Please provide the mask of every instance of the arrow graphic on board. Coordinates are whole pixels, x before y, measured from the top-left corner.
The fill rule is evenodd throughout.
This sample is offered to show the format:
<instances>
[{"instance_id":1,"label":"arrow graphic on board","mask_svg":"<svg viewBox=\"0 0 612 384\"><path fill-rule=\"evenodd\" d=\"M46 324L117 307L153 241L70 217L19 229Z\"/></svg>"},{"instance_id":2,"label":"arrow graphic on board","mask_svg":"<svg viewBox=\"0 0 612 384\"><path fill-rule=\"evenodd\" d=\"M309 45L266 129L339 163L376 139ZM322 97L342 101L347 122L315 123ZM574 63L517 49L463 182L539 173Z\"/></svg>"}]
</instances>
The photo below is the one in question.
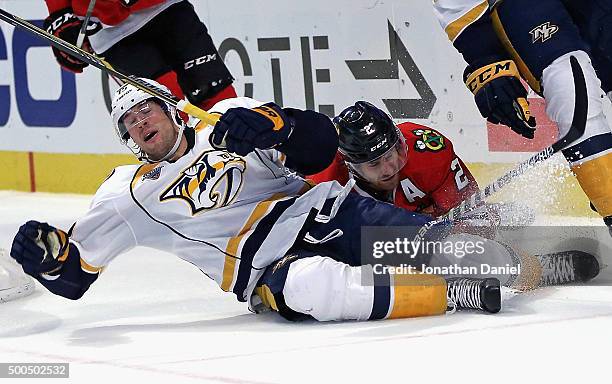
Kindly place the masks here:
<instances>
[{"instance_id":1,"label":"arrow graphic on board","mask_svg":"<svg viewBox=\"0 0 612 384\"><path fill-rule=\"evenodd\" d=\"M436 96L412 58L406 47L403 43L388 19L390 58L377 60L344 60L355 78L359 80L399 79L399 65L401 65L419 94L420 99L384 99L382 100L393 118L428 118L433 108L436 101Z\"/></svg>"}]
</instances>

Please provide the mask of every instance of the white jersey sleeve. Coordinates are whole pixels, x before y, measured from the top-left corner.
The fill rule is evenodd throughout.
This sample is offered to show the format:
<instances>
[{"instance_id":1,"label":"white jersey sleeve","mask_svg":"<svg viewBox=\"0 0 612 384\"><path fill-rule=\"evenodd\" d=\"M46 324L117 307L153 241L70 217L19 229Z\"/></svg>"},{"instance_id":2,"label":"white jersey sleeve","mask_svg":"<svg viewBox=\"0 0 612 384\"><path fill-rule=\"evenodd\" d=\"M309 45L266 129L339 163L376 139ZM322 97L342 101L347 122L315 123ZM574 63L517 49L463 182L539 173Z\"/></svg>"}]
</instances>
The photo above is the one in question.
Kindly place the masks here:
<instances>
[{"instance_id":1,"label":"white jersey sleeve","mask_svg":"<svg viewBox=\"0 0 612 384\"><path fill-rule=\"evenodd\" d=\"M125 181L131 179L135 170L139 166L126 166L115 169L101 186L94 197L87 214L78 220L72 229L71 238L79 250L81 259L85 263L82 267L91 272L96 272L100 270L119 254L127 251L136 245L136 238L130 226L122 215L118 197L125 193L127 183Z\"/></svg>"}]
</instances>

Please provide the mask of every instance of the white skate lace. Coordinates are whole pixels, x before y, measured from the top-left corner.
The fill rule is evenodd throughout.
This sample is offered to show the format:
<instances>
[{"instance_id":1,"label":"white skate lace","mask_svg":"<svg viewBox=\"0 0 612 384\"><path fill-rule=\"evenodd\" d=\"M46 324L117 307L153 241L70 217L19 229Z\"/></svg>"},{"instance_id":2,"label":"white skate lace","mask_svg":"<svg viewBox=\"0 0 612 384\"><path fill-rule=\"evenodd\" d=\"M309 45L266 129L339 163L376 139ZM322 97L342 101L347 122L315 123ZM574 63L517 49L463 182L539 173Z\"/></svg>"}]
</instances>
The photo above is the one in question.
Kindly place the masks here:
<instances>
[{"instance_id":1,"label":"white skate lace","mask_svg":"<svg viewBox=\"0 0 612 384\"><path fill-rule=\"evenodd\" d=\"M539 256L542 267L541 285L553 285L562 284L575 281L575 277L573 265L572 255L568 254L564 255L546 256Z\"/></svg>"},{"instance_id":2,"label":"white skate lace","mask_svg":"<svg viewBox=\"0 0 612 384\"><path fill-rule=\"evenodd\" d=\"M448 306L453 308L450 313L452 313L458 308L483 309L480 297L480 280L476 280L464 278L459 278L448 281L447 290L447 298Z\"/></svg>"}]
</instances>

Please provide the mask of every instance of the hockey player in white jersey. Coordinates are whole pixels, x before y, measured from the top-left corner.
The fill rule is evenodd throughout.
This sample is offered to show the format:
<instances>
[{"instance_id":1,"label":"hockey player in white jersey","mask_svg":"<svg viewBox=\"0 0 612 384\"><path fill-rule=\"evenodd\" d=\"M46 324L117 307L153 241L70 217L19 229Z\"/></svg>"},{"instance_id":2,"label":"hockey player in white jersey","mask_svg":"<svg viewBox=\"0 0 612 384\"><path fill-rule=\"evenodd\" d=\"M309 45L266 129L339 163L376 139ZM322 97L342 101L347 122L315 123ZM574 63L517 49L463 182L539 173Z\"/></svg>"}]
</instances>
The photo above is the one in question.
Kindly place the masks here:
<instances>
[{"instance_id":1,"label":"hockey player in white jersey","mask_svg":"<svg viewBox=\"0 0 612 384\"><path fill-rule=\"evenodd\" d=\"M433 0L435 15L454 46L463 56L468 65L464 73L464 80L474 97L481 114L491 122L504 124L526 138L534 138L536 122L529 109L526 90L521 83L521 78L527 81L531 88L546 99L546 112L550 119L556 122L561 135L566 135L571 124L575 95L571 61L575 60L584 74L588 98L588 117L584 135L562 151L585 193L591 201L591 207L601 215L612 233L612 132L603 112L604 95L612 96L612 0Z\"/></svg>"},{"instance_id":2,"label":"hockey player in white jersey","mask_svg":"<svg viewBox=\"0 0 612 384\"><path fill-rule=\"evenodd\" d=\"M239 301L247 301L255 309L263 304L289 319L312 317L318 320L361 320L443 314L449 305L497 312L500 308L500 287L497 279L449 279L427 274L376 275L370 265L364 265L360 255L361 226L412 226L415 231L431 218L351 193L352 183L344 187L334 181L312 186L295 172L313 174L329 166L339 144L336 131L329 118L316 112L280 107L272 103L263 104L249 98L235 98L218 102L210 111L224 115L214 127L199 123L192 127L184 125L173 107L130 85L123 85L115 94L112 107L112 119L119 137L143 163L117 167L99 188L87 213L66 232L45 223L30 221L20 227L12 245L11 256L32 276L53 293L72 299L79 299L114 258L136 246L145 246L170 252L198 267L225 291L233 292ZM406 261L418 265L427 264L426 254ZM430 232L431 236L444 236L449 228L442 226ZM224 142L228 150L218 149Z\"/></svg>"}]
</instances>

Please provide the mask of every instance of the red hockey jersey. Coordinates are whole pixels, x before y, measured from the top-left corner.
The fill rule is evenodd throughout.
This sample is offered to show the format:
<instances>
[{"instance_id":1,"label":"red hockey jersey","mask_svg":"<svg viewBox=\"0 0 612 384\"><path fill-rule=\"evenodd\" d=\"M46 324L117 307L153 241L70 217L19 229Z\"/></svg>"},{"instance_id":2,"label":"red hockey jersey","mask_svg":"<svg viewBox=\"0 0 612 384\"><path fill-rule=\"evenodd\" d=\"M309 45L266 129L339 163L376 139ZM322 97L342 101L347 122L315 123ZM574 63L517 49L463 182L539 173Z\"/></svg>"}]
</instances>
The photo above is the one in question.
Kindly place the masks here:
<instances>
[{"instance_id":1,"label":"red hockey jersey","mask_svg":"<svg viewBox=\"0 0 612 384\"><path fill-rule=\"evenodd\" d=\"M406 139L407 151L407 163L400 172L400 184L393 193L393 204L414 211L429 213L438 216L445 213L472 194L478 191L477 182L463 162L455 153L451 141L438 132L428 127L408 122L397 125ZM307 177L317 182L336 180L343 184L349 180L349 172L339 152L332 164L322 172ZM369 194L356 185L356 191L361 194Z\"/></svg>"},{"instance_id":2,"label":"red hockey jersey","mask_svg":"<svg viewBox=\"0 0 612 384\"><path fill-rule=\"evenodd\" d=\"M140 0L130 7L124 6L120 0L97 0L91 16L98 18L104 25L117 25L123 21L133 12L145 9L165 2L167 0ZM45 0L50 13L68 7L72 7L74 13L79 16L84 16L91 0Z\"/></svg>"}]
</instances>

